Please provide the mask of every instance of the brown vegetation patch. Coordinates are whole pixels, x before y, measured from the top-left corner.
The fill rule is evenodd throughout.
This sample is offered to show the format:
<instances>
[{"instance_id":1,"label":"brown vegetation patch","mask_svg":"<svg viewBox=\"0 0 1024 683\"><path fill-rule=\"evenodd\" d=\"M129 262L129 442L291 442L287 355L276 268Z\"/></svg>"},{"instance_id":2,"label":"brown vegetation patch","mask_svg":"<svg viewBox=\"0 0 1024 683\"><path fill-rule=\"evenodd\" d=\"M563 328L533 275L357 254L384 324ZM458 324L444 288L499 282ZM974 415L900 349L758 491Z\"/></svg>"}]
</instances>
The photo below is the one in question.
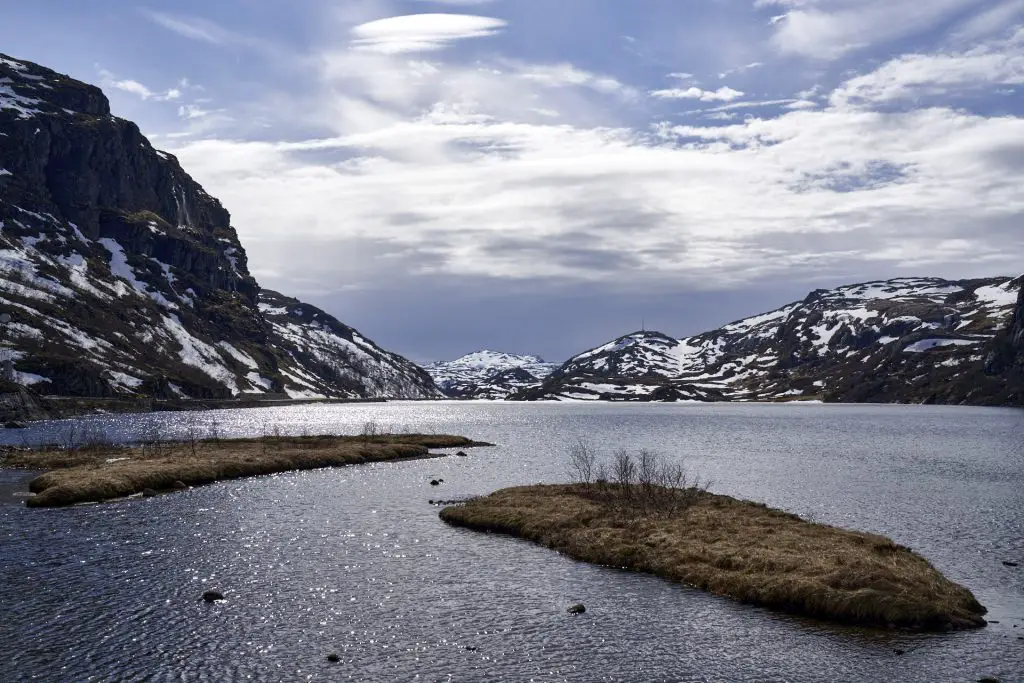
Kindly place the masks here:
<instances>
[{"instance_id":1,"label":"brown vegetation patch","mask_svg":"<svg viewBox=\"0 0 1024 683\"><path fill-rule=\"evenodd\" d=\"M153 443L136 447L101 445L72 449L56 449L10 452L4 460L6 467L51 470L32 480L28 488L36 495L25 501L30 507L46 507L107 500L141 493L145 490L172 491L182 483L192 486L223 480L285 472L364 463L432 457L430 448L464 448L487 445L458 436L413 434L408 435L352 436L315 436L299 437L273 436L251 439L196 440L177 443Z\"/></svg>"},{"instance_id":2,"label":"brown vegetation patch","mask_svg":"<svg viewBox=\"0 0 1024 683\"><path fill-rule=\"evenodd\" d=\"M807 522L796 516L758 504L696 490L656 492L663 500L677 496L686 504L643 506L644 494L638 490L624 491L619 485L596 483L509 488L441 511L440 516L446 523L478 530L510 534L538 543L583 561L646 572L744 602L776 608L803 615L859 625L900 627L917 630L944 630L985 626L984 609L967 589L949 581L919 555L885 537Z\"/></svg>"}]
</instances>

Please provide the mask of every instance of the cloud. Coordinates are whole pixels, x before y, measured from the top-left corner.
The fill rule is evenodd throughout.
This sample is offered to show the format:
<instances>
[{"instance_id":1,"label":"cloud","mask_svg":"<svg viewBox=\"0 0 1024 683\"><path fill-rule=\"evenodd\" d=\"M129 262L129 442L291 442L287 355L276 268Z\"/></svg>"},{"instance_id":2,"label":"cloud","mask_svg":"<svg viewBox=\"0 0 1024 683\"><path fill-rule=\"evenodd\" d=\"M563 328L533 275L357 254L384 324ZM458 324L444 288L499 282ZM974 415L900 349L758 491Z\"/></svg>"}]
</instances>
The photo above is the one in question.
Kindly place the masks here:
<instances>
[{"instance_id":1,"label":"cloud","mask_svg":"<svg viewBox=\"0 0 1024 683\"><path fill-rule=\"evenodd\" d=\"M353 47L360 50L385 54L393 54L432 51L440 50L459 40L487 37L497 34L507 24L503 20L479 16L455 14L414 14L381 19L361 24L351 29Z\"/></svg>"},{"instance_id":2,"label":"cloud","mask_svg":"<svg viewBox=\"0 0 1024 683\"><path fill-rule=\"evenodd\" d=\"M729 102L744 96L743 92L727 87L723 87L713 91L707 90L703 90L697 87L691 87L687 88L678 88L655 90L649 92L649 95L658 99L697 99L705 102L722 101Z\"/></svg>"},{"instance_id":3,"label":"cloud","mask_svg":"<svg viewBox=\"0 0 1024 683\"><path fill-rule=\"evenodd\" d=\"M181 88L171 88L161 92L155 92L140 82L130 79L119 79L109 71L102 69L100 71L101 83L104 88L111 88L132 94L143 100L166 101L179 100L183 94Z\"/></svg>"},{"instance_id":4,"label":"cloud","mask_svg":"<svg viewBox=\"0 0 1024 683\"><path fill-rule=\"evenodd\" d=\"M982 0L929 0L923 3L918 0L824 0L793 2L789 0L757 0L755 7L783 6L791 9L787 13L771 20L774 31L772 43L780 52L822 59L836 59L846 54L876 44L889 42L904 37L922 33L979 4Z\"/></svg>"},{"instance_id":5,"label":"cloud","mask_svg":"<svg viewBox=\"0 0 1024 683\"><path fill-rule=\"evenodd\" d=\"M1024 0L1003 0L986 10L978 13L961 23L953 33L953 40L962 43L970 42L1000 34L1006 31L1008 27L1019 25L1024 19Z\"/></svg>"},{"instance_id":6,"label":"cloud","mask_svg":"<svg viewBox=\"0 0 1024 683\"><path fill-rule=\"evenodd\" d=\"M1016 271L1024 245L1019 216L1024 215L1024 122L1016 116L993 117L959 110L950 99L925 106L884 107L897 93L920 89L905 63L914 57L897 58L831 88L820 87L790 98L741 101L736 89L706 90L681 83L682 99L708 103L699 125L650 124L613 96L633 86L567 61L553 64L495 58L460 62L457 51L412 54L399 50L367 51L334 45L318 54L315 90L281 94L268 130L287 132L245 140L234 124L208 130L206 139L174 139L168 145L194 176L230 208L254 265L278 288L335 292L345 285L370 293L391 287L397 272L411 291L446 283L481 291L661 291L746 287L778 278L792 283L845 274L861 280L910 272L967 276ZM1007 44L916 57L940 60L929 73L949 68L941 59L1005 56L1017 49ZM996 70L969 69L981 83L1005 88ZM978 87L957 75L944 91ZM294 264L312 255L319 264L295 273ZM293 248L282 248L282 225Z\"/></svg>"},{"instance_id":7,"label":"cloud","mask_svg":"<svg viewBox=\"0 0 1024 683\"><path fill-rule=\"evenodd\" d=\"M624 85L615 78L605 75L596 74L580 69L569 63L549 64L524 64L520 62L506 62L514 67L519 77L548 87L559 87L570 86L583 87L607 94L620 94L631 97L636 95L636 90Z\"/></svg>"},{"instance_id":8,"label":"cloud","mask_svg":"<svg viewBox=\"0 0 1024 683\"><path fill-rule=\"evenodd\" d=\"M830 101L833 106L864 106L873 107L900 100L917 100L928 97L944 96L952 92L962 95L975 90L991 90L999 86L1024 84L1024 29L1020 29L1010 40L979 46L966 52L904 55L869 73L848 80L831 94Z\"/></svg>"},{"instance_id":9,"label":"cloud","mask_svg":"<svg viewBox=\"0 0 1024 683\"><path fill-rule=\"evenodd\" d=\"M143 14L151 21L181 36L189 39L212 44L221 45L243 41L242 36L224 28L214 22L202 18L176 15L149 10L143 10Z\"/></svg>"}]
</instances>

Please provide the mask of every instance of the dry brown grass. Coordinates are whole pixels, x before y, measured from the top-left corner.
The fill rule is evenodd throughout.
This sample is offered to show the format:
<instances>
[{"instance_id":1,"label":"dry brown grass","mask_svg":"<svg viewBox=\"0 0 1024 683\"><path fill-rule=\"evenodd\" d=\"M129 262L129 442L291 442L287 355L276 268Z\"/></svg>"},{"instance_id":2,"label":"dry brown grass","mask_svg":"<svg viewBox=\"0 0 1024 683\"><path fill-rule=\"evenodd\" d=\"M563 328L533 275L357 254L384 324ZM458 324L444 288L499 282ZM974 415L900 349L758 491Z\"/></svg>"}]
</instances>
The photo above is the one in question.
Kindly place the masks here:
<instances>
[{"instance_id":1,"label":"dry brown grass","mask_svg":"<svg viewBox=\"0 0 1024 683\"><path fill-rule=\"evenodd\" d=\"M967 589L947 580L921 556L883 536L845 530L805 521L796 516L758 504L698 491L688 505L671 514L643 512L641 508L627 509L613 503L618 497L594 494L597 484L511 488L440 511L441 518L448 523L477 530L511 534L544 545L579 560L646 572L741 601L824 619L869 626L892 626L917 630L943 630L985 626L984 609Z\"/></svg>"},{"instance_id":2,"label":"dry brown grass","mask_svg":"<svg viewBox=\"0 0 1024 683\"><path fill-rule=\"evenodd\" d=\"M8 454L4 466L28 469L51 470L30 481L30 491L36 494L25 502L30 507L48 507L107 500L140 493L147 489L171 491L179 481L192 487L216 481L284 472L374 462L431 457L430 448L463 448L484 445L456 435L414 435L277 437L172 443L135 447L112 446L73 450L20 451Z\"/></svg>"}]
</instances>

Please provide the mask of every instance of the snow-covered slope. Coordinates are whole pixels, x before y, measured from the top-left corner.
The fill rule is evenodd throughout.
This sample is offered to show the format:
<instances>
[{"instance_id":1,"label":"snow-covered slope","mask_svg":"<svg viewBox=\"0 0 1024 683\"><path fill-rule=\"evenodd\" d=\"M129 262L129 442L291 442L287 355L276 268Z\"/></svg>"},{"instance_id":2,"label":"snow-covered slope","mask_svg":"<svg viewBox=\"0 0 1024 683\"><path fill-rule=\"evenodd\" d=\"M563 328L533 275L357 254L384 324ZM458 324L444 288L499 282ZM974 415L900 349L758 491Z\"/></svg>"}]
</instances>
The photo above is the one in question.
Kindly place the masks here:
<instances>
[{"instance_id":1,"label":"snow-covered slope","mask_svg":"<svg viewBox=\"0 0 1024 683\"><path fill-rule=\"evenodd\" d=\"M815 291L803 300L770 312L728 324L717 330L679 340L654 332L633 333L573 357L541 385L518 392L514 398L531 400L561 398L656 400L692 398L698 400L766 400L808 398L848 401L909 401L984 402L998 393L997 380L984 373L985 356L996 335L1010 321L1021 285L1021 278L951 281L928 278L905 278Z\"/></svg>"},{"instance_id":2,"label":"snow-covered slope","mask_svg":"<svg viewBox=\"0 0 1024 683\"><path fill-rule=\"evenodd\" d=\"M226 210L189 177L173 156L154 149L133 123L112 116L102 91L37 65L0 55L0 312L12 316L0 329L3 360L10 361L5 385L19 384L47 394L96 396L135 395L162 397L221 398L249 394L418 397L438 395L429 378L410 369L408 361L384 352L324 314L321 324L340 331L337 340L321 337L314 320L282 326L278 316L265 317L259 308L259 286L248 272L246 256ZM330 372L319 374L330 357ZM359 349L339 351L351 343Z\"/></svg>"},{"instance_id":3,"label":"snow-covered slope","mask_svg":"<svg viewBox=\"0 0 1024 683\"><path fill-rule=\"evenodd\" d=\"M280 372L286 392L293 397L301 397L336 394L340 389L352 396L371 398L401 397L419 399L444 398L425 370L400 356L383 350L356 330L341 323L321 309L269 290L260 291L260 310L272 328L271 344L277 353Z\"/></svg>"},{"instance_id":4,"label":"snow-covered slope","mask_svg":"<svg viewBox=\"0 0 1024 683\"><path fill-rule=\"evenodd\" d=\"M487 350L482 350L451 361L436 362L424 367L445 394L455 398L501 399L523 388L535 385L559 367L559 363L549 363L537 356L512 354Z\"/></svg>"}]
</instances>

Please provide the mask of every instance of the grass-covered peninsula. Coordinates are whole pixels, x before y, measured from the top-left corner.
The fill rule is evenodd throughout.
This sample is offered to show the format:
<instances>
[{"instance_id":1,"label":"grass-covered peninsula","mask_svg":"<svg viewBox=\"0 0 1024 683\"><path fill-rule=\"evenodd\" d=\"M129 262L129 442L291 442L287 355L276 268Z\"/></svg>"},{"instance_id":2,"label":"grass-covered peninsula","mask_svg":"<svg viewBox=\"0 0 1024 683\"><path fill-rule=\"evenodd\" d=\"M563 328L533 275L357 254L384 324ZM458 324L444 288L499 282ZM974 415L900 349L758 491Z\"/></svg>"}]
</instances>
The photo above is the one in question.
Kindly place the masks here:
<instances>
[{"instance_id":1,"label":"grass-covered peninsula","mask_svg":"<svg viewBox=\"0 0 1024 683\"><path fill-rule=\"evenodd\" d=\"M432 457L431 448L466 448L485 445L460 436L411 434L400 434L350 436L269 436L245 439L192 439L182 442L157 442L131 447L106 444L96 444L75 448L52 448L9 452L1 463L7 467L47 471L29 482L29 490L36 495L25 500L29 507L53 507L183 489L216 481L292 471L366 463Z\"/></svg>"},{"instance_id":2,"label":"grass-covered peninsula","mask_svg":"<svg viewBox=\"0 0 1024 683\"><path fill-rule=\"evenodd\" d=\"M927 630L961 629L984 626L985 609L967 589L948 580L921 556L883 536L845 530L806 521L797 516L756 503L713 494L697 488L673 488L650 483L622 484L602 482L564 485L540 485L510 488L440 511L444 522L471 529L508 534L539 543L579 560L648 573L735 599L802 615L858 625Z\"/></svg>"}]
</instances>

